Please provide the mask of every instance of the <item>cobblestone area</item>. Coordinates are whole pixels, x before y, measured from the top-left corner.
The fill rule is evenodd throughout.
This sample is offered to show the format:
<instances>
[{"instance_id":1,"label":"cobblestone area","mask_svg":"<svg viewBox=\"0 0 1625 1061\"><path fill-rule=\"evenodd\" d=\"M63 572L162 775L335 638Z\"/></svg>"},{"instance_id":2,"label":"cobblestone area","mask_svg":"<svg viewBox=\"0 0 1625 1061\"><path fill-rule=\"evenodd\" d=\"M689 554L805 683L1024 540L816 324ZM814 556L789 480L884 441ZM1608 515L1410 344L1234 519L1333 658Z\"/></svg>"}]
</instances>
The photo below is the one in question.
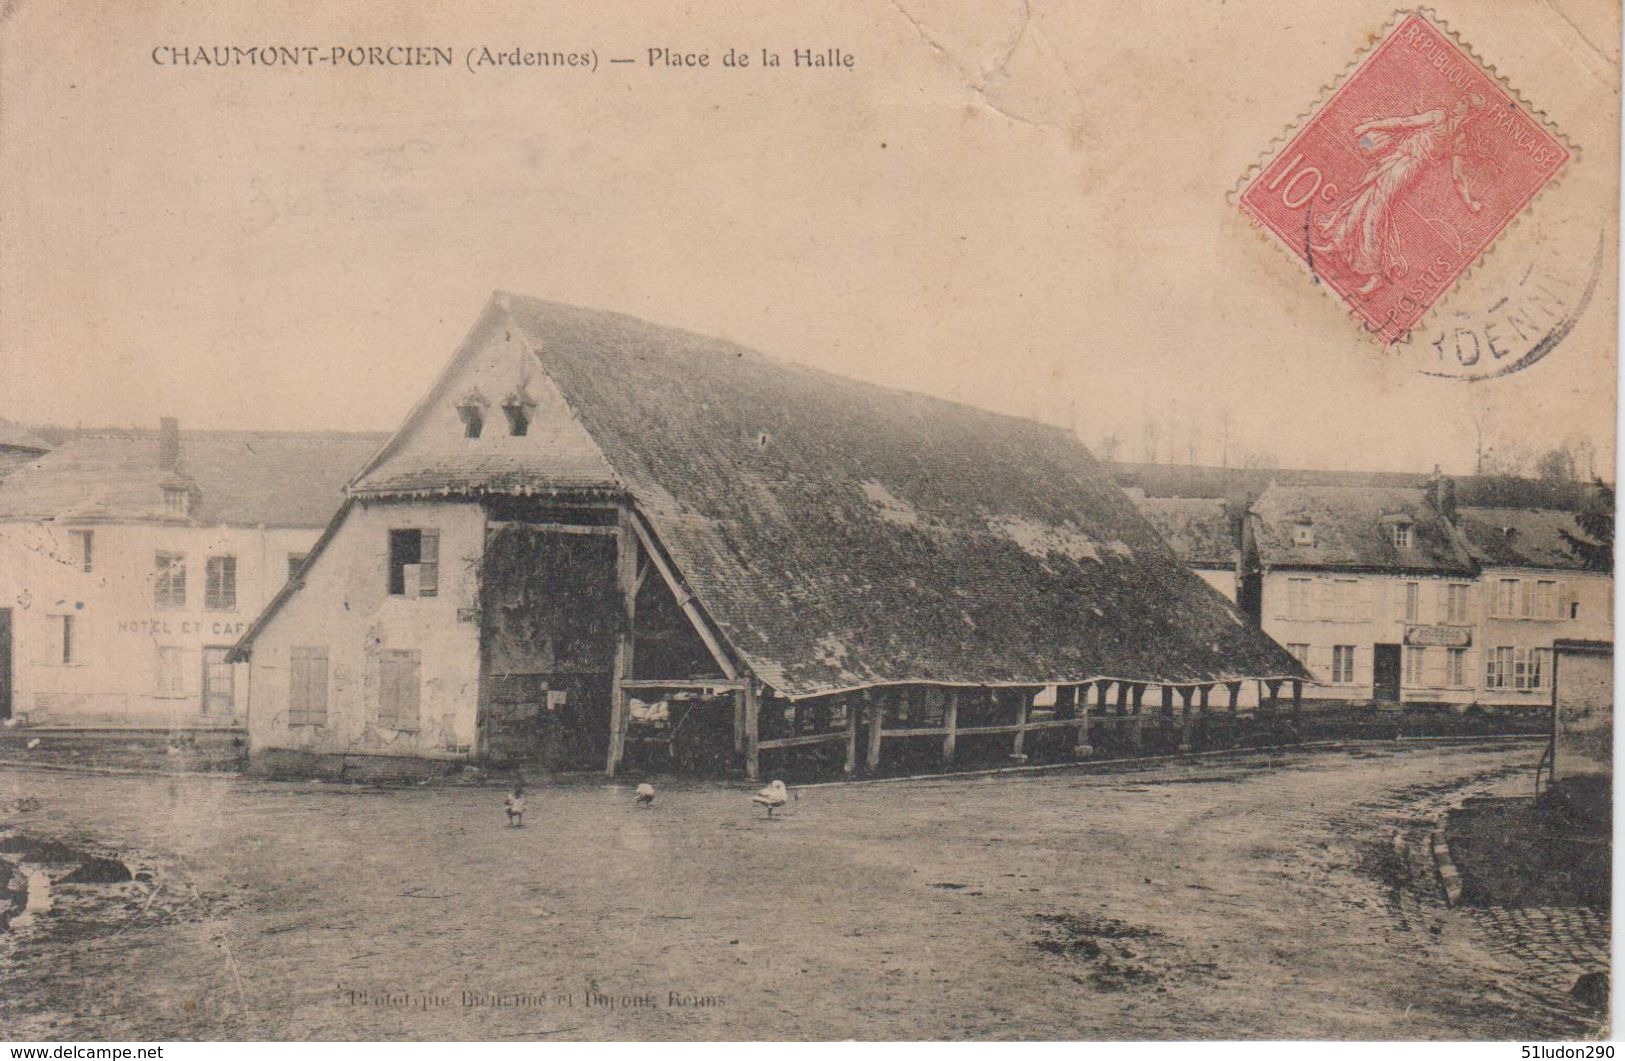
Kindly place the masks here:
<instances>
[{"instance_id":1,"label":"cobblestone area","mask_svg":"<svg viewBox=\"0 0 1625 1061\"><path fill-rule=\"evenodd\" d=\"M1490 997L1526 1011L1542 1013L1567 1035L1593 1037L1606 1033L1607 1015L1573 997L1573 987L1584 973L1610 973L1611 913L1604 907L1580 903L1567 898L1559 905L1550 894L1533 891L1546 902L1507 903L1484 901L1468 903L1459 909L1472 945L1489 958L1485 961ZM1527 778L1517 777L1498 784L1473 787L1486 796L1522 803L1532 795ZM1523 872L1544 872L1551 868L1537 865ZM1469 889L1477 882L1467 879ZM1470 863L1462 872L1471 873Z\"/></svg>"}]
</instances>

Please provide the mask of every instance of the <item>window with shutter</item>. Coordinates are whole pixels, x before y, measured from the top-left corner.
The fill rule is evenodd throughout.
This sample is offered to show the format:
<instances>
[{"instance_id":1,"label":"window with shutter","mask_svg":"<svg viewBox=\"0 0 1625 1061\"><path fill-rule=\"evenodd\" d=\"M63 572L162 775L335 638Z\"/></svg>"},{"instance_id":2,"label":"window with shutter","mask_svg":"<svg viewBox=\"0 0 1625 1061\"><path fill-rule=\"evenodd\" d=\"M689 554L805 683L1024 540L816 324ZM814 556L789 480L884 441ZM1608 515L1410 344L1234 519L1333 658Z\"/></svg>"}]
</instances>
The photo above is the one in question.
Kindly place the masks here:
<instances>
[{"instance_id":1,"label":"window with shutter","mask_svg":"<svg viewBox=\"0 0 1625 1061\"><path fill-rule=\"evenodd\" d=\"M1419 687L1425 684L1425 678L1426 648L1419 646L1407 646L1405 650L1404 665L1404 681L1407 686Z\"/></svg>"},{"instance_id":2,"label":"window with shutter","mask_svg":"<svg viewBox=\"0 0 1625 1061\"><path fill-rule=\"evenodd\" d=\"M1447 652L1445 681L1447 685L1454 687L1462 687L1467 685L1467 650L1463 648L1449 648Z\"/></svg>"},{"instance_id":3,"label":"window with shutter","mask_svg":"<svg viewBox=\"0 0 1625 1061\"><path fill-rule=\"evenodd\" d=\"M1354 679L1354 658L1355 646L1349 645L1338 645L1333 647L1332 666L1332 682L1340 684L1352 683Z\"/></svg>"},{"instance_id":4,"label":"window with shutter","mask_svg":"<svg viewBox=\"0 0 1625 1061\"><path fill-rule=\"evenodd\" d=\"M183 694L182 648L174 646L158 646L157 654L156 693L162 696L177 696Z\"/></svg>"},{"instance_id":5,"label":"window with shutter","mask_svg":"<svg viewBox=\"0 0 1625 1061\"><path fill-rule=\"evenodd\" d=\"M236 610L236 579L235 556L208 556L206 563L205 607L209 610Z\"/></svg>"},{"instance_id":6,"label":"window with shutter","mask_svg":"<svg viewBox=\"0 0 1625 1061\"><path fill-rule=\"evenodd\" d=\"M77 530L68 532L75 545L75 556L83 572L88 573L93 572L93 542L94 532L90 530Z\"/></svg>"},{"instance_id":7,"label":"window with shutter","mask_svg":"<svg viewBox=\"0 0 1625 1061\"><path fill-rule=\"evenodd\" d=\"M436 596L438 588L438 531L414 528L392 529L389 533L389 591L390 595L423 596ZM415 579L415 584L408 583Z\"/></svg>"},{"instance_id":8,"label":"window with shutter","mask_svg":"<svg viewBox=\"0 0 1625 1061\"><path fill-rule=\"evenodd\" d=\"M186 604L186 568L184 554L160 551L155 554L154 604L160 608L184 608Z\"/></svg>"},{"instance_id":9,"label":"window with shutter","mask_svg":"<svg viewBox=\"0 0 1625 1061\"><path fill-rule=\"evenodd\" d=\"M326 646L293 646L290 652L289 725L324 725L327 719L328 653Z\"/></svg>"},{"instance_id":10,"label":"window with shutter","mask_svg":"<svg viewBox=\"0 0 1625 1061\"><path fill-rule=\"evenodd\" d=\"M1470 586L1462 584L1452 584L1447 587L1447 621L1456 624L1466 623L1468 618Z\"/></svg>"},{"instance_id":11,"label":"window with shutter","mask_svg":"<svg viewBox=\"0 0 1625 1061\"><path fill-rule=\"evenodd\" d=\"M381 727L415 732L419 727L420 673L420 653L415 650L393 650L382 655L379 660L379 701L378 720Z\"/></svg>"},{"instance_id":12,"label":"window with shutter","mask_svg":"<svg viewBox=\"0 0 1625 1061\"><path fill-rule=\"evenodd\" d=\"M421 532L419 567L419 595L426 597L437 595L438 585L438 571L439 537L437 531L426 530Z\"/></svg>"}]
</instances>

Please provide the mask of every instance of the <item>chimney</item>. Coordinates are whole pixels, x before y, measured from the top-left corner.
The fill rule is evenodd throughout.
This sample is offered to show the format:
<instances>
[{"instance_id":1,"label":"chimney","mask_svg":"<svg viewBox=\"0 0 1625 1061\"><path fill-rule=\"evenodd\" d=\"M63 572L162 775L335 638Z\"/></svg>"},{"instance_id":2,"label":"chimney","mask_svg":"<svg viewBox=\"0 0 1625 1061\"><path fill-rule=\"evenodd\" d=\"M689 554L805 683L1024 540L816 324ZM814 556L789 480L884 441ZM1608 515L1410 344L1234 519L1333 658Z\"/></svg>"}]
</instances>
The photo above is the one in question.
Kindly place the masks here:
<instances>
[{"instance_id":1,"label":"chimney","mask_svg":"<svg viewBox=\"0 0 1625 1061\"><path fill-rule=\"evenodd\" d=\"M172 417L164 417L160 420L159 465L163 471L174 472L178 469L180 452L179 447L178 420Z\"/></svg>"},{"instance_id":2,"label":"chimney","mask_svg":"<svg viewBox=\"0 0 1625 1061\"><path fill-rule=\"evenodd\" d=\"M1457 518L1456 485L1453 478L1443 475L1440 466L1436 465L1428 481L1428 498L1433 507L1453 524Z\"/></svg>"}]
</instances>

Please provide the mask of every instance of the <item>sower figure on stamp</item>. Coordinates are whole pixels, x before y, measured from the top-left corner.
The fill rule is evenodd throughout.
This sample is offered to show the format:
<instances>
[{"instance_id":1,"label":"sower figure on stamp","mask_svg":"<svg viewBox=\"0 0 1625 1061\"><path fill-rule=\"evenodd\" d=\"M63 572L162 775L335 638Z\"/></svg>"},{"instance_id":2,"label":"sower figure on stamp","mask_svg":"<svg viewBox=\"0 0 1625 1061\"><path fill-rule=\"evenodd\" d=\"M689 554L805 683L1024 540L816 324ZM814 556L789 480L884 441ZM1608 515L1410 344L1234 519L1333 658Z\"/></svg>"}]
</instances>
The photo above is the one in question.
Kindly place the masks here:
<instances>
[{"instance_id":1,"label":"sower figure on stamp","mask_svg":"<svg viewBox=\"0 0 1625 1061\"><path fill-rule=\"evenodd\" d=\"M1314 253L1337 260L1355 273L1367 278L1357 293L1367 296L1384 282L1406 276L1409 270L1394 214L1402 200L1431 165L1449 160L1451 181L1468 209L1477 214L1483 203L1473 196L1467 182L1463 159L1469 145L1465 123L1485 102L1477 93L1459 99L1451 111L1434 110L1405 117L1369 120L1353 128L1360 151L1375 158L1350 197L1316 222L1320 239L1310 242Z\"/></svg>"}]
</instances>

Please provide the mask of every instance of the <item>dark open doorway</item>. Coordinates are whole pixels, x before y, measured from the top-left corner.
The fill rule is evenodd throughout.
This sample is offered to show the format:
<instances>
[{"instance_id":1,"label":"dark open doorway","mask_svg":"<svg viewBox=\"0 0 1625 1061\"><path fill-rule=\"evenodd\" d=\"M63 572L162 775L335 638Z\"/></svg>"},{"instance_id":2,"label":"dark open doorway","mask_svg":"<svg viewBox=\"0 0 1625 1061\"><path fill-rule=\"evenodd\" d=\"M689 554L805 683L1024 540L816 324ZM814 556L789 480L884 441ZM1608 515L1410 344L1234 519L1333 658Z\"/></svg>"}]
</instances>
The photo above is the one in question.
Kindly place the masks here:
<instances>
[{"instance_id":1,"label":"dark open doorway","mask_svg":"<svg viewBox=\"0 0 1625 1061\"><path fill-rule=\"evenodd\" d=\"M1401 676L1401 646L1397 644L1375 644L1374 648L1373 667L1373 698L1380 702L1398 703L1400 698Z\"/></svg>"}]
</instances>

